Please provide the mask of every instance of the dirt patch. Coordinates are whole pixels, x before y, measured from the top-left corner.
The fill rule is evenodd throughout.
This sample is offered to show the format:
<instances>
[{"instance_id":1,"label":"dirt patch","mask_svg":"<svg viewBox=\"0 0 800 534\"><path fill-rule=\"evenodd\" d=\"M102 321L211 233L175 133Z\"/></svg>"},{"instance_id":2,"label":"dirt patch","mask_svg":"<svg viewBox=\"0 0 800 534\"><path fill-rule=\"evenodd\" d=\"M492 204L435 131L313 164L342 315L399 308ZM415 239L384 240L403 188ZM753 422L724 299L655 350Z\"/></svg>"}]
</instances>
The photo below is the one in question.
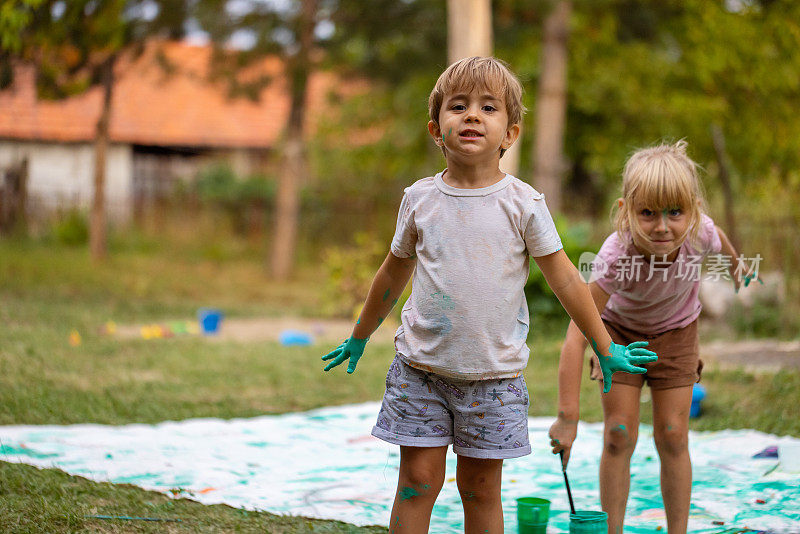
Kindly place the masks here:
<instances>
[{"instance_id":1,"label":"dirt patch","mask_svg":"<svg viewBox=\"0 0 800 534\"><path fill-rule=\"evenodd\" d=\"M203 337L210 341L230 341L245 342L280 341L281 334L290 331L301 332L310 335L315 345L323 345L338 344L349 336L353 328L353 321L341 319L315 319L292 317L280 317L278 318L223 318L218 334ZM187 335L198 336L200 331L195 322L185 321L173 321L164 323L145 325L118 325L115 332L116 336L127 339L138 338L156 338ZM370 338L374 342L389 343L393 341L398 324L394 319L387 319Z\"/></svg>"},{"instance_id":2,"label":"dirt patch","mask_svg":"<svg viewBox=\"0 0 800 534\"><path fill-rule=\"evenodd\" d=\"M714 362L724 366L735 366L765 371L778 370L782 368L800 369L800 341L780 341L768 339L759 340L723 341L715 341L701 345L700 354L704 360Z\"/></svg>"}]
</instances>

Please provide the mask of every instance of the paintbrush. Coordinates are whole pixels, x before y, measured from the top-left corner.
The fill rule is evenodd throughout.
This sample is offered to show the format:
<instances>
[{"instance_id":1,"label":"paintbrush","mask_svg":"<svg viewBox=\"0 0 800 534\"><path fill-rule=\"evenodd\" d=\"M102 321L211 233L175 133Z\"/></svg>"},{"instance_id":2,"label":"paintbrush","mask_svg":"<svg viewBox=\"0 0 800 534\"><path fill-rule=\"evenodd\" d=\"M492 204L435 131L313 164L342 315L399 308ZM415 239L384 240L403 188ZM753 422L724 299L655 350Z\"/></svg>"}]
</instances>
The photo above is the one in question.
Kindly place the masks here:
<instances>
[{"instance_id":1,"label":"paintbrush","mask_svg":"<svg viewBox=\"0 0 800 534\"><path fill-rule=\"evenodd\" d=\"M562 469L568 497L569 501L571 514L575 515L575 509L567 474L566 467L563 462L563 449L560 453Z\"/></svg>"}]
</instances>

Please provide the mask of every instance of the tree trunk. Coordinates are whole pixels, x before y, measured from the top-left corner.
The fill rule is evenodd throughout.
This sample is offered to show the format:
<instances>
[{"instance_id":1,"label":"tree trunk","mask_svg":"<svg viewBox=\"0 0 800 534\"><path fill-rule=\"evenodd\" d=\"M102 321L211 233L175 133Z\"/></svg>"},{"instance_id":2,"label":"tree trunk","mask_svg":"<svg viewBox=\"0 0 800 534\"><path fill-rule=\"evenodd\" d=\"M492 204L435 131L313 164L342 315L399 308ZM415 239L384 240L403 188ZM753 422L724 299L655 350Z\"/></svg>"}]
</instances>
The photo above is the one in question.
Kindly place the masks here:
<instances>
[{"instance_id":1,"label":"tree trunk","mask_svg":"<svg viewBox=\"0 0 800 534\"><path fill-rule=\"evenodd\" d=\"M114 83L113 72L116 56L112 54L102 65L101 70L103 97L101 112L96 126L94 180L94 194L89 224L90 252L91 258L96 261L104 259L107 255L106 214L105 205L105 192L106 162L109 143L109 130L112 96Z\"/></svg>"},{"instance_id":2,"label":"tree trunk","mask_svg":"<svg viewBox=\"0 0 800 534\"><path fill-rule=\"evenodd\" d=\"M489 56L493 54L493 38L491 0L448 0L448 60L450 64L467 57L478 56ZM518 175L520 156L521 134L515 144L505 152L500 162L500 167L503 171L513 175Z\"/></svg>"},{"instance_id":3,"label":"tree trunk","mask_svg":"<svg viewBox=\"0 0 800 534\"><path fill-rule=\"evenodd\" d=\"M723 193L724 206L726 225L726 234L736 250L740 250L740 243L737 230L734 209L734 198L729 169L724 135L720 127L716 124L712 124L711 129L713 143L719 171L718 175Z\"/></svg>"},{"instance_id":4,"label":"tree trunk","mask_svg":"<svg viewBox=\"0 0 800 534\"><path fill-rule=\"evenodd\" d=\"M542 67L536 105L536 119L533 155L534 165L534 186L546 196L549 209L555 213L561 210L561 183L566 167L563 151L566 116L566 98L568 57L567 48L571 7L571 2L567 0L560 0L545 20L542 59Z\"/></svg>"},{"instance_id":5,"label":"tree trunk","mask_svg":"<svg viewBox=\"0 0 800 534\"><path fill-rule=\"evenodd\" d=\"M488 56L492 54L493 46L491 7L491 0L448 0L448 60L450 64L467 57L478 56Z\"/></svg>"},{"instance_id":6,"label":"tree trunk","mask_svg":"<svg viewBox=\"0 0 800 534\"><path fill-rule=\"evenodd\" d=\"M271 259L271 269L273 277L278 280L286 280L293 272L299 215L299 194L300 182L306 174L307 166L304 142L304 129L307 86L310 69L310 50L313 43L314 20L317 9L317 0L303 0L299 20L299 47L297 53L288 60L287 69L291 99L289 120L287 126L286 143L282 166L280 173L276 198L276 220Z\"/></svg>"}]
</instances>

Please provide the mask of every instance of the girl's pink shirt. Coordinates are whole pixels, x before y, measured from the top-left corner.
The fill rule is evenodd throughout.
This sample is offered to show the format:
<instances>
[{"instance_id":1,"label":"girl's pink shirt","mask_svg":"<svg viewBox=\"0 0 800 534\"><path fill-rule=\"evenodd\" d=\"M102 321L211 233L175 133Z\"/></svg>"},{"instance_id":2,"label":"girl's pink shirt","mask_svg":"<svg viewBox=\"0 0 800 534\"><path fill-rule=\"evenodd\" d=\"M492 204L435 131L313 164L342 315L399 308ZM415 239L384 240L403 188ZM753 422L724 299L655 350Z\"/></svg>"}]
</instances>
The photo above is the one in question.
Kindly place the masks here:
<instances>
[{"instance_id":1,"label":"girl's pink shirt","mask_svg":"<svg viewBox=\"0 0 800 534\"><path fill-rule=\"evenodd\" d=\"M594 261L592 273L598 273L591 279L610 296L601 318L646 335L654 335L691 324L700 314L701 304L698 296L701 276L700 265L707 255L720 253L721 241L712 219L703 213L695 247L686 240L681 246L674 262L648 261L640 254L629 240L622 240L616 231L606 239Z\"/></svg>"}]
</instances>

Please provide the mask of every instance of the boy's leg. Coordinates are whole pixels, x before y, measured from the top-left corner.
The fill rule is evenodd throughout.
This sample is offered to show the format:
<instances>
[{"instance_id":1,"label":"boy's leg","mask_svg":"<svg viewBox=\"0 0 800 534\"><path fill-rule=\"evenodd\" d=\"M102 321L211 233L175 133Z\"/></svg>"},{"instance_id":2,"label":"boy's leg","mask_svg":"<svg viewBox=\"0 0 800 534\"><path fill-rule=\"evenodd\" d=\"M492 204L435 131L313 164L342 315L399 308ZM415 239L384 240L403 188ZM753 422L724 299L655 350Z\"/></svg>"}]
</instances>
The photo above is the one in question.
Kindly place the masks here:
<instances>
[{"instance_id":1,"label":"boy's leg","mask_svg":"<svg viewBox=\"0 0 800 534\"><path fill-rule=\"evenodd\" d=\"M461 497L465 515L465 534L478 533L503 534L504 528L501 495L501 479L503 460L499 459L479 459L459 455L457 463L457 484Z\"/></svg>"},{"instance_id":2,"label":"boy's leg","mask_svg":"<svg viewBox=\"0 0 800 534\"><path fill-rule=\"evenodd\" d=\"M421 447L401 446L401 457L397 490L390 518L389 530L391 534L398 534L427 533L429 526L432 508L444 481L447 446L435 447Z\"/></svg>"},{"instance_id":3,"label":"boy's leg","mask_svg":"<svg viewBox=\"0 0 800 534\"><path fill-rule=\"evenodd\" d=\"M689 512L692 478L692 471L688 447L688 423L692 392L692 386L686 386L652 391L654 439L661 463L661 488L667 521L667 529L670 534L686 533Z\"/></svg>"},{"instance_id":4,"label":"boy's leg","mask_svg":"<svg viewBox=\"0 0 800 534\"><path fill-rule=\"evenodd\" d=\"M614 383L609 393L601 394L604 416L604 443L601 457L599 482L602 509L608 513L608 534L618 534L622 532L624 519L630 484L630 460L635 448L638 436L639 418L639 408L641 388L624 384ZM601 391L603 384L599 383Z\"/></svg>"}]
</instances>

